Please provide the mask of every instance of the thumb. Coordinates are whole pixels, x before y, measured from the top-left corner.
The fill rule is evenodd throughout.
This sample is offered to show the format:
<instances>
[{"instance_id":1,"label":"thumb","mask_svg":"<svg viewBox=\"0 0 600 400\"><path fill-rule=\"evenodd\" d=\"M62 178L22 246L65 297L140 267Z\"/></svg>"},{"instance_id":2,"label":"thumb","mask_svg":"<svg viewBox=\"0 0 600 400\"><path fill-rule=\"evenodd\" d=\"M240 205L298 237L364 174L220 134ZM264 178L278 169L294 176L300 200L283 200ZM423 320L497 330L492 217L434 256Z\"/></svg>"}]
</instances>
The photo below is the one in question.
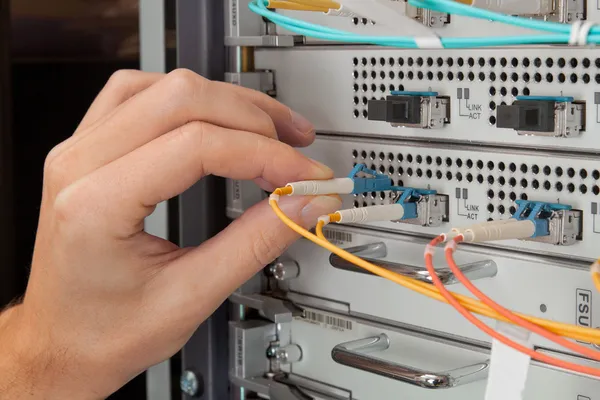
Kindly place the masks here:
<instances>
[{"instance_id":1,"label":"thumb","mask_svg":"<svg viewBox=\"0 0 600 400\"><path fill-rule=\"evenodd\" d=\"M187 253L169 266L170 273L176 273L177 277L171 277L184 287L191 284L190 293L202 298L197 304L215 300L215 308L231 293L262 268L283 253L288 246L298 239L298 235L279 220L266 200L251 208L222 232L199 247ZM281 197L280 206L283 212L293 220L308 229L316 225L318 217L338 210L343 204L338 196L327 196L311 197L307 196L289 197Z\"/></svg>"}]
</instances>

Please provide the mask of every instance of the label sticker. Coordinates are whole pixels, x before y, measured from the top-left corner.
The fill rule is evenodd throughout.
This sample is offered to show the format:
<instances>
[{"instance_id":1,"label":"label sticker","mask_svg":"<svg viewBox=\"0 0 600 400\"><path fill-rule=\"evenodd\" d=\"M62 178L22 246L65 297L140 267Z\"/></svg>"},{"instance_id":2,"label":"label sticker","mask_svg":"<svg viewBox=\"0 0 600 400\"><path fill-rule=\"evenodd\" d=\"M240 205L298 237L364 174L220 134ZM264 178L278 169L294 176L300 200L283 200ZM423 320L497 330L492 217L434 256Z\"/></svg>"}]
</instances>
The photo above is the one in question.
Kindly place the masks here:
<instances>
[{"instance_id":1,"label":"label sticker","mask_svg":"<svg viewBox=\"0 0 600 400\"><path fill-rule=\"evenodd\" d=\"M324 229L323 233L328 240L334 244L339 245L349 244L352 242L353 238L351 233L344 232L335 230Z\"/></svg>"},{"instance_id":2,"label":"label sticker","mask_svg":"<svg viewBox=\"0 0 600 400\"><path fill-rule=\"evenodd\" d=\"M576 325L583 327L592 327L592 293L590 290L580 289L576 289Z\"/></svg>"},{"instance_id":3,"label":"label sticker","mask_svg":"<svg viewBox=\"0 0 600 400\"><path fill-rule=\"evenodd\" d=\"M341 331L352 330L352 321L337 317L308 310L304 310L304 317L297 317L296 319L303 321L329 329Z\"/></svg>"}]
</instances>

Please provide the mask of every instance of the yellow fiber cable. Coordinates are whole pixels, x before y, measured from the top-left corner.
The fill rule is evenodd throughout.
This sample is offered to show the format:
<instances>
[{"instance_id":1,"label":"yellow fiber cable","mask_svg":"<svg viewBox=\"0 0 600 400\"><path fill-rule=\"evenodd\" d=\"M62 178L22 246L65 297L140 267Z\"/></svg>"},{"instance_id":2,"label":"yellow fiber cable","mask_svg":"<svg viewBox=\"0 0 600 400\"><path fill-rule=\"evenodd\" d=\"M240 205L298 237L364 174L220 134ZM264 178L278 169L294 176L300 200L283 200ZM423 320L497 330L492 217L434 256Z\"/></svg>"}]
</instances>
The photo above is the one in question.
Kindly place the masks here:
<instances>
[{"instance_id":1,"label":"yellow fiber cable","mask_svg":"<svg viewBox=\"0 0 600 400\"><path fill-rule=\"evenodd\" d=\"M598 291L600 292L600 273L593 273L592 275L592 279L597 290Z\"/></svg>"},{"instance_id":2,"label":"yellow fiber cable","mask_svg":"<svg viewBox=\"0 0 600 400\"><path fill-rule=\"evenodd\" d=\"M322 12L327 13L330 9L327 7L313 6L296 3L288 1L274 0L270 0L267 7L274 9L283 9L301 11Z\"/></svg>"},{"instance_id":3,"label":"yellow fiber cable","mask_svg":"<svg viewBox=\"0 0 600 400\"><path fill-rule=\"evenodd\" d=\"M298 225L283 213L276 200L271 199L269 203L278 217L290 228L307 239L350 262L374 274L392 281L414 291L439 301L446 302L436 288L426 283L406 277L370 263L341 249L327 241L322 232L324 223L320 221L317 227L317 236ZM577 340L600 344L600 331L595 329L576 326L547 320L521 314L516 314L559 335ZM463 295L453 293L462 305L471 311L494 319L509 322L500 315L479 301ZM291 194L291 188L287 187L275 190L274 194L279 195Z\"/></svg>"},{"instance_id":4,"label":"yellow fiber cable","mask_svg":"<svg viewBox=\"0 0 600 400\"><path fill-rule=\"evenodd\" d=\"M287 0L290 2L310 6L321 7L325 7L325 8L338 10L341 6L341 4L337 2L329 0Z\"/></svg>"}]
</instances>

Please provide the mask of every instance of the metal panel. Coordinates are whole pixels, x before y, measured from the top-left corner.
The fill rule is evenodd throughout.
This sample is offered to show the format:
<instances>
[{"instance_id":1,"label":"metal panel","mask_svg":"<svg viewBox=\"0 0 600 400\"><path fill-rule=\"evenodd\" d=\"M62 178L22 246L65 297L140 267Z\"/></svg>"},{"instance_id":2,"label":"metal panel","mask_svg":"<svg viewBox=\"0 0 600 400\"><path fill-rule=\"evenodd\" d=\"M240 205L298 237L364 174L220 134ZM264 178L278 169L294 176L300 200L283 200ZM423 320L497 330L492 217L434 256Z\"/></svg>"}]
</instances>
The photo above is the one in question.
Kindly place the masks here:
<instances>
[{"instance_id":1,"label":"metal panel","mask_svg":"<svg viewBox=\"0 0 600 400\"><path fill-rule=\"evenodd\" d=\"M490 49L433 51L427 50L395 50L341 46L337 47L309 47L294 49L272 49L257 51L255 56L257 68L275 71L278 99L309 118L321 132L424 140L453 141L524 147L535 149L545 148L598 153L600 149L600 136L595 134L600 124L600 108L596 83L600 82L600 59L594 49L563 48L559 53L549 48ZM569 96L586 103L586 130L578 137L567 138L518 135L514 130L496 128L497 107L503 104L512 104L516 95ZM433 90L451 98L451 122L442 129L395 128L384 122L368 120L367 104L369 100L384 98L392 90L423 91ZM315 66L299 68L298 65Z\"/></svg>"},{"instance_id":2,"label":"metal panel","mask_svg":"<svg viewBox=\"0 0 600 400\"><path fill-rule=\"evenodd\" d=\"M379 277L333 267L329 252L305 240L300 240L292 246L281 260L293 260L298 263L300 270L299 276L286 282L290 299L301 304L310 304L372 319L381 319L408 324L481 341L490 341L489 337L442 303L425 297ZM558 262L550 258L465 245L460 247L455 257L458 264L464 266L491 260L497 268L497 275L488 278L473 280L477 287L504 306L536 317L569 323L576 323L579 300L577 294L583 290L591 296L591 321L600 321L600 295L593 294L593 284L589 278L588 264L564 261ZM328 238L345 248L377 243L384 246L379 256L375 254L368 256L376 262L397 263L418 267L424 267L423 255L427 239L341 226L330 226L326 232ZM434 261L437 268L447 268L442 248L435 255ZM535 336L535 343L548 348L556 348L555 344ZM464 294L469 293L459 284L449 284L448 289ZM539 276L553 277L540 282Z\"/></svg>"},{"instance_id":3,"label":"metal panel","mask_svg":"<svg viewBox=\"0 0 600 400\"><path fill-rule=\"evenodd\" d=\"M456 146L330 136L321 136L312 147L304 150L307 155L330 166L338 176L345 176L352 168L354 163L364 163L392 176L395 182L401 186L436 189L438 193L450 196L449 221L436 229L403 223L383 222L369 225L382 229L431 235L447 232L453 227L467 226L490 219L507 219L514 211L516 199L568 204L583 212L583 239L570 246L557 246L549 244L516 240L492 243L495 245L519 250L590 260L597 258L596 239L600 237L600 216L592 214L592 205L600 200L600 175L597 157L559 153L534 152L514 149L510 150L462 145ZM344 208L360 207L390 201L386 193L366 193L361 195L344 197ZM459 197L456 189L462 189Z\"/></svg>"},{"instance_id":4,"label":"metal panel","mask_svg":"<svg viewBox=\"0 0 600 400\"><path fill-rule=\"evenodd\" d=\"M177 33L178 67L190 69L207 78L215 80L223 80L225 69L223 1L207 0L179 0L177 4ZM228 325L227 304L224 304L207 320L201 325L183 349L183 369L194 371L203 383L204 391L196 397L208 400L220 400L228 398L228 343L227 339ZM223 179L207 176L179 197L179 241L181 246L198 246L226 226L225 207L225 185ZM184 398L192 398L184 394Z\"/></svg>"}]
</instances>

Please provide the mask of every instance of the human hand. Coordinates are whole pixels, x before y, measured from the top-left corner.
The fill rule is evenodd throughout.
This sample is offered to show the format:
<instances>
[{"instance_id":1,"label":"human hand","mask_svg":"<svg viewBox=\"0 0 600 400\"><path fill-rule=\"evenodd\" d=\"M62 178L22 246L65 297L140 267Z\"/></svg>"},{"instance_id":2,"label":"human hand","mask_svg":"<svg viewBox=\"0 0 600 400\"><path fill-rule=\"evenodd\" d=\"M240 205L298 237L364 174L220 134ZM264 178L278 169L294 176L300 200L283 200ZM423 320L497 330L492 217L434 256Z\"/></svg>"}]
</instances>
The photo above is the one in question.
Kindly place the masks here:
<instances>
[{"instance_id":1,"label":"human hand","mask_svg":"<svg viewBox=\"0 0 600 400\"><path fill-rule=\"evenodd\" d=\"M143 232L143 222L158 203L178 195L208 173L235 179L254 179L266 189L305 179L331 179L331 170L305 157L288 145L303 146L314 141L314 130L308 122L266 95L222 83L208 81L189 71L179 70L167 75L128 71L118 72L101 92L73 136L52 150L45 163L43 196L31 274L23 302L0 315L0 397L14 399L24 397L70 399L104 398L148 367L170 357L182 347L200 323L218 307L231 292L276 257L297 237L277 219L266 202L256 205L217 236L197 248L182 249L169 242ZM285 213L308 228L319 216L333 211L341 205L336 197L291 197L280 200Z\"/></svg>"}]
</instances>

